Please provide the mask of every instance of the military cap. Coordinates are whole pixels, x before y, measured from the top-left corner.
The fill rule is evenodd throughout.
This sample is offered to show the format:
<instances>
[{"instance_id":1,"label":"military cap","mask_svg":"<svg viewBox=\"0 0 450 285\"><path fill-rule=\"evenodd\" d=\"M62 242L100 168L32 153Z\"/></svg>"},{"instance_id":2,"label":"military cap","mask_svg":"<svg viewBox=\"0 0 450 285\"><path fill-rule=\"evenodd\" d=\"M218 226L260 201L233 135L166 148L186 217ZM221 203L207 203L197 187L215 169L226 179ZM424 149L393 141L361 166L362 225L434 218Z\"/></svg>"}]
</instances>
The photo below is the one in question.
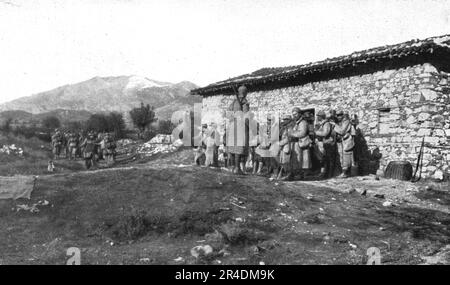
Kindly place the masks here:
<instances>
[{"instance_id":1,"label":"military cap","mask_svg":"<svg viewBox=\"0 0 450 285\"><path fill-rule=\"evenodd\" d=\"M292 112L294 112L301 113L301 109L298 107L294 107L292 110Z\"/></svg>"},{"instance_id":2,"label":"military cap","mask_svg":"<svg viewBox=\"0 0 450 285\"><path fill-rule=\"evenodd\" d=\"M291 116L289 115L283 115L282 117L282 121L284 121L291 120Z\"/></svg>"},{"instance_id":3,"label":"military cap","mask_svg":"<svg viewBox=\"0 0 450 285\"><path fill-rule=\"evenodd\" d=\"M247 93L247 91L248 91L246 86L245 85L241 85L238 89L238 92L241 93Z\"/></svg>"}]
</instances>

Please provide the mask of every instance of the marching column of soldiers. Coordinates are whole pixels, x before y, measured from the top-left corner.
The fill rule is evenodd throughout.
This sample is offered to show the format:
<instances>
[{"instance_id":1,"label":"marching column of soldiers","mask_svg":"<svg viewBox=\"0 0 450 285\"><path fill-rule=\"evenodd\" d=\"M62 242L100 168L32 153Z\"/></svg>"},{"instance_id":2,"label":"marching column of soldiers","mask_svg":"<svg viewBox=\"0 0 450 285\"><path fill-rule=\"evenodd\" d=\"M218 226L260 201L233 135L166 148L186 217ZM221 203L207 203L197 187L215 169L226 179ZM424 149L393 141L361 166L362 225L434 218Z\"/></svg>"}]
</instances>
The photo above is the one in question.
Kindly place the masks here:
<instances>
[{"instance_id":1,"label":"marching column of soldiers","mask_svg":"<svg viewBox=\"0 0 450 285\"><path fill-rule=\"evenodd\" d=\"M223 137L223 156L226 167L236 174L247 174L246 165L251 163L253 174L260 175L270 175L273 179L286 180L302 180L308 177L312 177L314 168L320 169L319 174L313 178L324 179L336 176L345 178L351 175L352 168L357 168L354 151L357 119L351 119L349 112L331 110L327 112L318 111L315 119L311 110L302 110L295 106L289 115L285 115L280 119L279 130L279 139L278 143L272 143L264 136L257 136L258 140L256 146L249 146L249 135L248 118L245 124L245 140L243 146L226 146L226 131ZM236 97L230 105L228 111L241 111L245 113L251 109L246 97L248 89L244 86L240 86ZM205 142L213 131L204 126L203 142ZM218 153L219 145L207 147L215 152ZM234 132L236 137L236 127L228 129ZM265 167L266 173L262 172ZM267 134L270 136L270 129ZM203 148L207 148L205 143Z\"/></svg>"},{"instance_id":2,"label":"marching column of soldiers","mask_svg":"<svg viewBox=\"0 0 450 285\"><path fill-rule=\"evenodd\" d=\"M53 159L58 159L63 157L72 160L79 158L83 159L87 170L93 166L96 166L100 159L104 159L108 165L115 162L116 152L116 144L112 135L108 133L97 133L93 131L89 131L86 136L82 132L64 131L56 128L51 138L51 144L53 156ZM54 162L50 161L49 164Z\"/></svg>"}]
</instances>

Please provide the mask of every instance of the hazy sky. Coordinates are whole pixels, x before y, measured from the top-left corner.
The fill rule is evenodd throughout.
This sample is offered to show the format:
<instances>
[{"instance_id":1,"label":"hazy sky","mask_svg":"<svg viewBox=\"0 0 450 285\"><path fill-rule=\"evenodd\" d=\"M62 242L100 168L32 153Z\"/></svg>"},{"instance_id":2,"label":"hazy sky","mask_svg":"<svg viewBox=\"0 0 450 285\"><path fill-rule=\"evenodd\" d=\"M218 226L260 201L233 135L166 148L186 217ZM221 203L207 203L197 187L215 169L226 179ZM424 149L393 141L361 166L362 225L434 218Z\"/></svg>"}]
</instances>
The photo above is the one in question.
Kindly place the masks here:
<instances>
[{"instance_id":1,"label":"hazy sky","mask_svg":"<svg viewBox=\"0 0 450 285\"><path fill-rule=\"evenodd\" d=\"M350 53L354 51L387 44L392 44L416 38L422 38L450 33L450 0L395 1L333 0L328 1L286 0L235 0L119 1L105 0L77 1L0 0L0 102L54 88L64 84L78 82L97 76L140 75L163 81L175 82L189 80L201 86L264 67L295 65Z\"/></svg>"}]
</instances>

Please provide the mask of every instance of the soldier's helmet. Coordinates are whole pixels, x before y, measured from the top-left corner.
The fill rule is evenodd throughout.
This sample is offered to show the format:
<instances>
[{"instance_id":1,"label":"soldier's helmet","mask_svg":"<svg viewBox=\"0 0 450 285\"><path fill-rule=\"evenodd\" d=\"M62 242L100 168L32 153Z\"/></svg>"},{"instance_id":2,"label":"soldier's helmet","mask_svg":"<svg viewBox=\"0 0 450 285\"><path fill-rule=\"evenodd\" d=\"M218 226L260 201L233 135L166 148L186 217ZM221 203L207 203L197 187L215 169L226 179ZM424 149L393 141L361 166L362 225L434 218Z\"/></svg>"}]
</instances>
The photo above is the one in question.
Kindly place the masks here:
<instances>
[{"instance_id":1,"label":"soldier's helmet","mask_svg":"<svg viewBox=\"0 0 450 285\"><path fill-rule=\"evenodd\" d=\"M238 89L238 93L241 94L247 94L248 90L246 86L245 85L241 85Z\"/></svg>"},{"instance_id":2,"label":"soldier's helmet","mask_svg":"<svg viewBox=\"0 0 450 285\"><path fill-rule=\"evenodd\" d=\"M292 110L292 112L301 113L301 109L298 107L294 107Z\"/></svg>"},{"instance_id":3,"label":"soldier's helmet","mask_svg":"<svg viewBox=\"0 0 450 285\"><path fill-rule=\"evenodd\" d=\"M291 120L291 116L289 115L283 115L281 119L283 121L287 121Z\"/></svg>"}]
</instances>

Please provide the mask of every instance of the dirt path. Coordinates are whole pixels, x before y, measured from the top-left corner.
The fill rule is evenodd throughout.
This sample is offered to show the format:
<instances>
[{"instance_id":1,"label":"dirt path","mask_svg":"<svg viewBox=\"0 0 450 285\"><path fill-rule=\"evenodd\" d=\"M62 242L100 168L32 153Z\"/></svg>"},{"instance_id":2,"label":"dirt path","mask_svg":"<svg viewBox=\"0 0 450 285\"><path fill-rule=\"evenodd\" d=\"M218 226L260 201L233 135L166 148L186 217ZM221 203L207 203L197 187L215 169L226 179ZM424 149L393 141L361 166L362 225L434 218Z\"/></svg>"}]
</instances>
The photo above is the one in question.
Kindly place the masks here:
<instances>
[{"instance_id":1,"label":"dirt path","mask_svg":"<svg viewBox=\"0 0 450 285\"><path fill-rule=\"evenodd\" d=\"M43 176L38 181L31 200L0 201L0 264L65 264L67 248L75 246L81 249L83 264L258 264L262 261L266 264L363 264L367 262L367 248L379 247L383 264L450 263L447 247L450 243L450 214L446 211L414 205L410 203L400 203L387 207L383 206L384 199L375 197L311 182L278 182L255 176L235 176L226 171L191 166L190 152L183 151L126 167ZM411 193L420 200L446 207L448 193L440 193L441 205L432 194L420 191ZM208 244L214 249L213 254L197 259L189 254L193 246ZM16 211L17 204L32 204L47 200L49 205L38 205L39 212Z\"/></svg>"}]
</instances>

